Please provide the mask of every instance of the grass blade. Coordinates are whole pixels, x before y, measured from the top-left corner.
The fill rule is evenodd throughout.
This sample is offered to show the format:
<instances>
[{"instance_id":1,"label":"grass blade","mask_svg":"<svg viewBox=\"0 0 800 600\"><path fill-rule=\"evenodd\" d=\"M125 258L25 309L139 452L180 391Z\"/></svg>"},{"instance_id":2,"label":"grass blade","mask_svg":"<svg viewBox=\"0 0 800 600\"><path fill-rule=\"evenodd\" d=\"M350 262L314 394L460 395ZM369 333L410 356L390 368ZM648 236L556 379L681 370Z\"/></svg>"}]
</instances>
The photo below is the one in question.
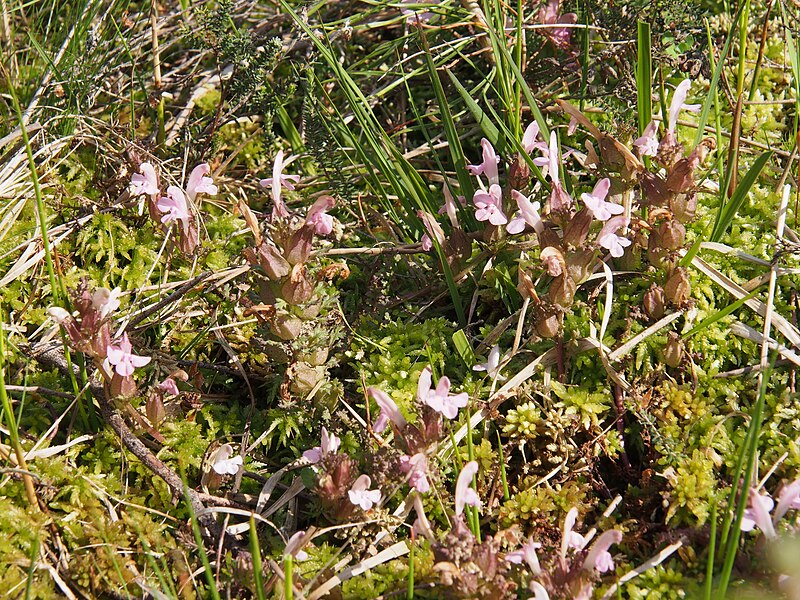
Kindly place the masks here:
<instances>
[{"instance_id":1,"label":"grass blade","mask_svg":"<svg viewBox=\"0 0 800 600\"><path fill-rule=\"evenodd\" d=\"M753 185L772 156L772 151L767 151L759 156L737 186L730 200L721 206L716 218L715 224L709 239L713 242L719 242L731 224L736 214L746 199ZM724 190L720 193L724 194Z\"/></svg>"}]
</instances>

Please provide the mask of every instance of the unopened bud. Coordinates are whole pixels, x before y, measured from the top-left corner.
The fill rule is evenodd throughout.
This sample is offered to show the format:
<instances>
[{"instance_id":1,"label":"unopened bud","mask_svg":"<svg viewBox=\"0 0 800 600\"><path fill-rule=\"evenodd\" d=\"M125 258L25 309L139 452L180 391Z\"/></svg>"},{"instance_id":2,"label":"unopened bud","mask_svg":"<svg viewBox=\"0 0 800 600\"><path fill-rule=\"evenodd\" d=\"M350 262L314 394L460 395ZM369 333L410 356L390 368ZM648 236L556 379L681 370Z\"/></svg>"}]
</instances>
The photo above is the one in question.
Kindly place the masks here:
<instances>
[{"instance_id":1,"label":"unopened bud","mask_svg":"<svg viewBox=\"0 0 800 600\"><path fill-rule=\"evenodd\" d=\"M562 313L556 306L540 303L536 308L533 315L535 328L538 335L547 339L556 337L561 330L561 324L563 317Z\"/></svg>"},{"instance_id":2,"label":"unopened bud","mask_svg":"<svg viewBox=\"0 0 800 600\"><path fill-rule=\"evenodd\" d=\"M669 202L670 209L676 219L683 223L686 223L695 219L698 202L697 202L697 192L690 192L686 194L679 194L672 197Z\"/></svg>"},{"instance_id":3,"label":"unopened bud","mask_svg":"<svg viewBox=\"0 0 800 600\"><path fill-rule=\"evenodd\" d=\"M660 223L657 230L661 247L667 250L676 250L683 247L686 234L686 230L682 223L674 219Z\"/></svg>"},{"instance_id":4,"label":"unopened bud","mask_svg":"<svg viewBox=\"0 0 800 600\"><path fill-rule=\"evenodd\" d=\"M664 363L673 368L677 368L680 364L684 353L684 345L682 340L675 331L668 334L668 339L663 352Z\"/></svg>"},{"instance_id":5,"label":"unopened bud","mask_svg":"<svg viewBox=\"0 0 800 600\"><path fill-rule=\"evenodd\" d=\"M553 303L558 305L563 308L567 308L571 306L573 301L577 286L571 277L566 273L554 279L549 287L548 295Z\"/></svg>"},{"instance_id":6,"label":"unopened bud","mask_svg":"<svg viewBox=\"0 0 800 600\"><path fill-rule=\"evenodd\" d=\"M564 242L573 246L581 246L584 242L587 236L593 220L593 216L589 209L585 207L573 216L567 225L564 231Z\"/></svg>"},{"instance_id":7,"label":"unopened bud","mask_svg":"<svg viewBox=\"0 0 800 600\"><path fill-rule=\"evenodd\" d=\"M652 284L649 290L644 294L643 301L644 310L651 319L657 320L663 317L665 313L665 306L666 300L664 290L659 286Z\"/></svg>"},{"instance_id":8,"label":"unopened bud","mask_svg":"<svg viewBox=\"0 0 800 600\"><path fill-rule=\"evenodd\" d=\"M567 268L571 278L577 284L584 282L592 273L596 257L596 250L587 248L581 251L577 251L569 252L566 257Z\"/></svg>"},{"instance_id":9,"label":"unopened bud","mask_svg":"<svg viewBox=\"0 0 800 600\"><path fill-rule=\"evenodd\" d=\"M667 281L664 287L664 292L667 299L675 305L680 306L684 304L689 298L691 291L691 285L688 270L684 267L677 267L673 272Z\"/></svg>"}]
</instances>

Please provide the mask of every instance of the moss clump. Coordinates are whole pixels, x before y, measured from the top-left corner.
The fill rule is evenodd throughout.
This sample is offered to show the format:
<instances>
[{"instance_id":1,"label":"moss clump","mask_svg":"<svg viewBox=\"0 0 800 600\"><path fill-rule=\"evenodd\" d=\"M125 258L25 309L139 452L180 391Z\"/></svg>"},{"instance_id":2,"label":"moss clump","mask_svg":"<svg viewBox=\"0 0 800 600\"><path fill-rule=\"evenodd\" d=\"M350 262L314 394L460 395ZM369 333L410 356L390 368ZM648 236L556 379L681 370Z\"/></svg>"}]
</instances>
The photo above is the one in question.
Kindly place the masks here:
<instances>
[{"instance_id":1,"label":"moss clump","mask_svg":"<svg viewBox=\"0 0 800 600\"><path fill-rule=\"evenodd\" d=\"M562 515L574 507L578 507L579 512L584 513L588 507L584 503L588 489L586 485L576 481L571 481L561 485L546 485L530 487L515 494L503 504L500 510L501 525L506 528L516 524L536 525L543 523L549 525L558 522Z\"/></svg>"}]
</instances>

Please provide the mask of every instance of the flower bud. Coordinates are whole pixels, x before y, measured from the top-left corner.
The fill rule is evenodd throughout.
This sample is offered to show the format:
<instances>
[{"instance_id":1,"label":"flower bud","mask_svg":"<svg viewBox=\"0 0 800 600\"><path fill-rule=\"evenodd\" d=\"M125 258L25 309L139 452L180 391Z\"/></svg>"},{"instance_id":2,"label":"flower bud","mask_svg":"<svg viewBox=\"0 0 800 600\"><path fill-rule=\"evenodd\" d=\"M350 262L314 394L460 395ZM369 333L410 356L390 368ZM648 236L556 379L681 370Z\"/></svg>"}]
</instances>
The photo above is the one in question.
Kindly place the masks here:
<instances>
[{"instance_id":1,"label":"flower bud","mask_svg":"<svg viewBox=\"0 0 800 600\"><path fill-rule=\"evenodd\" d=\"M676 332L670 332L668 335L668 339L663 352L664 363L673 368L677 368L680 364L684 353L684 345L683 341Z\"/></svg>"},{"instance_id":2,"label":"flower bud","mask_svg":"<svg viewBox=\"0 0 800 600\"><path fill-rule=\"evenodd\" d=\"M567 225L564 231L564 243L576 246L581 246L584 242L587 236L593 220L593 216L589 209L585 207L573 216Z\"/></svg>"},{"instance_id":3,"label":"flower bud","mask_svg":"<svg viewBox=\"0 0 800 600\"><path fill-rule=\"evenodd\" d=\"M313 293L313 286L305 276L305 267L301 264L293 266L290 277L281 287L281 293L284 300L291 305L301 304L307 301Z\"/></svg>"},{"instance_id":4,"label":"flower bud","mask_svg":"<svg viewBox=\"0 0 800 600\"><path fill-rule=\"evenodd\" d=\"M563 308L567 308L572 305L577 286L571 277L566 273L554 279L549 287L548 295L553 303Z\"/></svg>"},{"instance_id":5,"label":"flower bud","mask_svg":"<svg viewBox=\"0 0 800 600\"><path fill-rule=\"evenodd\" d=\"M569 274L575 284L579 284L585 281L592 273L597 251L588 248L580 251L569 252L566 257L566 262Z\"/></svg>"},{"instance_id":6,"label":"flower bud","mask_svg":"<svg viewBox=\"0 0 800 600\"><path fill-rule=\"evenodd\" d=\"M283 340L294 340L299 334L303 324L302 320L295 316L285 311L278 311L270 324L273 333Z\"/></svg>"},{"instance_id":7,"label":"flower bud","mask_svg":"<svg viewBox=\"0 0 800 600\"><path fill-rule=\"evenodd\" d=\"M530 181L530 169L528 165L522 157L518 155L515 161L511 165L509 169L509 183L513 189L521 190L526 188Z\"/></svg>"},{"instance_id":8,"label":"flower bud","mask_svg":"<svg viewBox=\"0 0 800 600\"><path fill-rule=\"evenodd\" d=\"M677 267L672 273L664 286L664 292L667 299L675 305L682 306L688 299L691 293L691 285L688 270L684 267Z\"/></svg>"},{"instance_id":9,"label":"flower bud","mask_svg":"<svg viewBox=\"0 0 800 600\"><path fill-rule=\"evenodd\" d=\"M693 220L696 216L697 204L697 192L691 192L686 194L679 194L672 197L669 202L669 207L675 218L680 222L685 223Z\"/></svg>"},{"instance_id":10,"label":"flower bud","mask_svg":"<svg viewBox=\"0 0 800 600\"><path fill-rule=\"evenodd\" d=\"M563 314L556 306L543 303L539 303L534 309L533 314L534 325L538 335L547 339L556 337L561 330L561 325L563 318Z\"/></svg>"},{"instance_id":11,"label":"flower bud","mask_svg":"<svg viewBox=\"0 0 800 600\"><path fill-rule=\"evenodd\" d=\"M644 294L643 301L644 310L651 319L657 320L663 317L665 313L665 306L666 300L663 288L654 284L652 284L649 290Z\"/></svg>"}]
</instances>

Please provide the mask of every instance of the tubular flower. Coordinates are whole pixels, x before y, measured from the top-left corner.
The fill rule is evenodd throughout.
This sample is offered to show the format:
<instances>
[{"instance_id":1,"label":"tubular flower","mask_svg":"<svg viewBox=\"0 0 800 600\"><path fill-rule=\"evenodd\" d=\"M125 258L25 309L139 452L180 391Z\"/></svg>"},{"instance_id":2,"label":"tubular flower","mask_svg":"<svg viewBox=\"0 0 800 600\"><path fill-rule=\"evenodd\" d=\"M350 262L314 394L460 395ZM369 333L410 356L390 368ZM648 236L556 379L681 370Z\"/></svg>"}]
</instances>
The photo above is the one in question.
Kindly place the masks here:
<instances>
[{"instance_id":1,"label":"tubular flower","mask_svg":"<svg viewBox=\"0 0 800 600\"><path fill-rule=\"evenodd\" d=\"M298 560L303 561L308 559L308 554L301 549L302 542L306 532L302 530L292 535L289 539L284 550L284 555L288 556L292 556Z\"/></svg>"},{"instance_id":2,"label":"tubular flower","mask_svg":"<svg viewBox=\"0 0 800 600\"><path fill-rule=\"evenodd\" d=\"M369 476L362 474L356 480L348 492L349 499L352 504L360 507L365 511L369 510L375 505L379 503L381 499L381 494L380 490L370 490L371 480Z\"/></svg>"},{"instance_id":3,"label":"tubular flower","mask_svg":"<svg viewBox=\"0 0 800 600\"><path fill-rule=\"evenodd\" d=\"M194 202L198 193L205 193L211 195L217 195L218 189L211 177L207 177L211 170L208 163L200 163L192 171L188 180L186 188L186 195Z\"/></svg>"},{"instance_id":4,"label":"tubular flower","mask_svg":"<svg viewBox=\"0 0 800 600\"><path fill-rule=\"evenodd\" d=\"M499 226L506 224L508 220L502 209L502 188L497 184L492 184L488 192L481 190L476 191L473 197L473 202L477 209L475 214L477 221L488 221L493 225Z\"/></svg>"},{"instance_id":5,"label":"tubular flower","mask_svg":"<svg viewBox=\"0 0 800 600\"><path fill-rule=\"evenodd\" d=\"M319 198L311 207L308 212L305 224L314 228L314 232L318 235L327 235L331 233L333 229L333 217L326 212L335 206L335 201L333 197L328 195L324 195Z\"/></svg>"},{"instance_id":6,"label":"tubular flower","mask_svg":"<svg viewBox=\"0 0 800 600\"><path fill-rule=\"evenodd\" d=\"M751 488L749 492L749 507L745 509L741 524L741 531L750 531L757 527L763 532L766 537L771 539L778 538L770 513L774 505L774 500L767 494L760 494L756 488Z\"/></svg>"},{"instance_id":7,"label":"tubular flower","mask_svg":"<svg viewBox=\"0 0 800 600\"><path fill-rule=\"evenodd\" d=\"M400 468L402 472L406 474L410 486L421 493L427 493L430 489L430 484L428 478L428 461L425 453L418 453L411 456L402 456L400 459Z\"/></svg>"},{"instance_id":8,"label":"tubular flower","mask_svg":"<svg viewBox=\"0 0 800 600\"><path fill-rule=\"evenodd\" d=\"M499 184L499 178L498 167L499 159L492 145L487 138L482 138L481 143L483 154L483 162L479 165L468 165L468 169L474 176L486 175L490 185Z\"/></svg>"},{"instance_id":9,"label":"tubular flower","mask_svg":"<svg viewBox=\"0 0 800 600\"><path fill-rule=\"evenodd\" d=\"M140 172L132 175L129 187L130 193L133 197L144 196L149 196L154 199L160 192L157 174L152 164L148 162L143 162L140 166ZM143 213L145 199L143 197L138 204L138 215Z\"/></svg>"},{"instance_id":10,"label":"tubular flower","mask_svg":"<svg viewBox=\"0 0 800 600\"><path fill-rule=\"evenodd\" d=\"M427 252L433 248L433 239L435 239L440 246L443 246L446 240L445 233L433 215L425 211L419 210L416 215L421 219L427 233L423 237L421 241L422 249Z\"/></svg>"},{"instance_id":11,"label":"tubular flower","mask_svg":"<svg viewBox=\"0 0 800 600\"><path fill-rule=\"evenodd\" d=\"M614 562L612 556L608 550L612 544L618 544L622 539L622 532L615 530L610 530L604 532L591 547L587 555L583 565L584 570L595 570L600 573L605 573L614 569Z\"/></svg>"},{"instance_id":12,"label":"tubular flower","mask_svg":"<svg viewBox=\"0 0 800 600\"><path fill-rule=\"evenodd\" d=\"M479 468L477 461L470 461L464 467L458 477L456 485L455 496L455 512L456 516L462 515L465 505L478 507L482 504L476 491L470 486L474 477L477 473Z\"/></svg>"},{"instance_id":13,"label":"tubular flower","mask_svg":"<svg viewBox=\"0 0 800 600\"><path fill-rule=\"evenodd\" d=\"M658 152L659 142L657 136L657 124L655 121L651 121L644 130L642 136L636 139L633 143L634 147L637 148L640 156L655 156Z\"/></svg>"},{"instance_id":14,"label":"tubular flower","mask_svg":"<svg viewBox=\"0 0 800 600\"><path fill-rule=\"evenodd\" d=\"M533 574L537 576L541 575L541 569L536 550L541 548L541 544L533 541L532 535L522 546L520 550L506 553L505 558L508 562L515 564L520 564L524 561L528 566Z\"/></svg>"},{"instance_id":15,"label":"tubular flower","mask_svg":"<svg viewBox=\"0 0 800 600\"><path fill-rule=\"evenodd\" d=\"M519 210L508 224L506 228L509 234L515 234L523 232L526 225L531 226L538 235L544 231L544 226L539 213L541 207L539 202L535 202L531 203L529 199L521 193L516 190L511 190L512 197L517 203Z\"/></svg>"},{"instance_id":16,"label":"tubular flower","mask_svg":"<svg viewBox=\"0 0 800 600\"><path fill-rule=\"evenodd\" d=\"M313 464L319 463L324 455L330 453L335 454L338 450L342 441L333 434L329 434L326 428L323 425L322 429L321 440L321 446L312 448L304 452L302 456Z\"/></svg>"},{"instance_id":17,"label":"tubular flower","mask_svg":"<svg viewBox=\"0 0 800 600\"><path fill-rule=\"evenodd\" d=\"M273 218L278 217L286 218L290 215L281 197L282 186L290 190L294 190L294 183L299 182L300 177L296 175L283 175L283 169L286 163L284 161L284 153L281 149L276 155L273 165L273 173L271 178L261 179L259 184L263 187L270 187L273 201Z\"/></svg>"},{"instance_id":18,"label":"tubular flower","mask_svg":"<svg viewBox=\"0 0 800 600\"><path fill-rule=\"evenodd\" d=\"M367 394L376 401L380 409L380 414L373 426L373 431L380 433L385 430L387 424L391 422L401 431L406 427L407 422L394 401L386 393L379 389L374 387L367 388Z\"/></svg>"},{"instance_id":19,"label":"tubular flower","mask_svg":"<svg viewBox=\"0 0 800 600\"><path fill-rule=\"evenodd\" d=\"M553 212L569 209L572 204L572 200L561 184L559 177L559 168L558 161L560 154L558 150L557 137L554 130L551 133L548 155L549 165L549 174L552 185L552 190L550 198L550 211Z\"/></svg>"},{"instance_id":20,"label":"tubular flower","mask_svg":"<svg viewBox=\"0 0 800 600\"><path fill-rule=\"evenodd\" d=\"M233 456L233 447L229 444L224 444L218 448L213 457L212 468L218 475L236 475L243 464L243 460L241 455Z\"/></svg>"},{"instance_id":21,"label":"tubular flower","mask_svg":"<svg viewBox=\"0 0 800 600\"><path fill-rule=\"evenodd\" d=\"M152 358L132 354L132 347L127 334L128 333L124 333L118 345L108 345L107 357L110 364L114 365L116 373L123 377L127 377L133 374L135 368L139 368L148 364Z\"/></svg>"},{"instance_id":22,"label":"tubular flower","mask_svg":"<svg viewBox=\"0 0 800 600\"><path fill-rule=\"evenodd\" d=\"M616 231L621 228L626 227L629 221L626 217L620 215L607 220L602 229L598 235L597 241L600 246L609 250L612 257L618 258L624 255L624 248L631 245L631 241L624 237L616 235Z\"/></svg>"},{"instance_id":23,"label":"tubular flower","mask_svg":"<svg viewBox=\"0 0 800 600\"><path fill-rule=\"evenodd\" d=\"M181 222L187 228L190 218L188 206L183 192L178 186L169 186L167 189L167 196L160 198L157 204L158 210L165 214L161 218L162 224L168 224L176 220Z\"/></svg>"},{"instance_id":24,"label":"tubular flower","mask_svg":"<svg viewBox=\"0 0 800 600\"><path fill-rule=\"evenodd\" d=\"M606 199L611 183L610 179L604 178L597 183L591 194L585 193L581 196L582 200L593 214L595 218L601 221L606 221L614 215L620 214L624 212L624 207L618 204L604 200Z\"/></svg>"},{"instance_id":25,"label":"tubular flower","mask_svg":"<svg viewBox=\"0 0 800 600\"><path fill-rule=\"evenodd\" d=\"M491 349L486 363L474 365L472 370L481 372L485 371L490 377L495 378L499 381L505 380L505 377L500 374L500 350L499 345L495 345Z\"/></svg>"},{"instance_id":26,"label":"tubular flower","mask_svg":"<svg viewBox=\"0 0 800 600\"><path fill-rule=\"evenodd\" d=\"M445 376L441 377L435 389L431 389L432 375L430 365L422 371L418 382L417 399L420 403L425 404L449 419L454 419L457 415L458 409L466 406L469 398L468 393L462 393L450 396L449 391L451 386L449 378Z\"/></svg>"}]
</instances>

